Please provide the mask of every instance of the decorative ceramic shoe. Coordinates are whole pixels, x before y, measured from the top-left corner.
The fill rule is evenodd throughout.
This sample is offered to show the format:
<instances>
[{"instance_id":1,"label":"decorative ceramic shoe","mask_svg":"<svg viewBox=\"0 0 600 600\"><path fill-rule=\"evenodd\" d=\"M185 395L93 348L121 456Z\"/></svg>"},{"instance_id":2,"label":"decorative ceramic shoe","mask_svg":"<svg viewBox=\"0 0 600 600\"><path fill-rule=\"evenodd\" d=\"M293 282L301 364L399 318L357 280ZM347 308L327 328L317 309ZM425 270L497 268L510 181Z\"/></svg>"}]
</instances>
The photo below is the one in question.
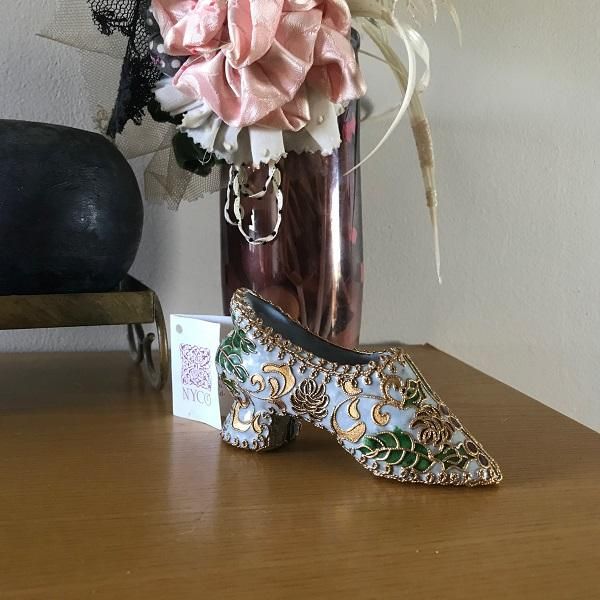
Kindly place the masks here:
<instances>
[{"instance_id":1,"label":"decorative ceramic shoe","mask_svg":"<svg viewBox=\"0 0 600 600\"><path fill-rule=\"evenodd\" d=\"M257 451L274 449L294 439L300 431L300 421L304 420L333 434L344 449L375 475L406 482L472 486L499 483L502 477L499 467L432 390L408 355L399 348L370 354L343 349L315 336L276 307L249 290L239 289L231 301L231 311L235 328L221 344L217 357L217 368L221 379L236 399L221 431L224 441L232 445Z\"/></svg>"}]
</instances>

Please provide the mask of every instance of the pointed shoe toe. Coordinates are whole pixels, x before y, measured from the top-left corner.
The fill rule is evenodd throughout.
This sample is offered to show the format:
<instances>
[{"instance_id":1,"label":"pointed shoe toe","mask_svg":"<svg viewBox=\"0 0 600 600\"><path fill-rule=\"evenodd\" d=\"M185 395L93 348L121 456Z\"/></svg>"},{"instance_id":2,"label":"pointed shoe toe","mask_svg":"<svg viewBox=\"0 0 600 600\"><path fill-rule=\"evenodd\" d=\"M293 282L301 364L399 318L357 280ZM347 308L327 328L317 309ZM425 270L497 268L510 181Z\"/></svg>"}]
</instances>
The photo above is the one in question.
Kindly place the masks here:
<instances>
[{"instance_id":1,"label":"pointed shoe toe","mask_svg":"<svg viewBox=\"0 0 600 600\"><path fill-rule=\"evenodd\" d=\"M299 433L303 421L330 432L347 452L374 475L404 482L445 485L474 486L500 483L502 476L499 466L433 391L409 356L402 349L392 348L384 352L366 353L343 349L315 336L276 307L249 290L239 289L230 303L235 330L222 342L217 355L217 368L221 379L235 399L222 431L223 440L231 445L258 451L275 449L293 440Z\"/></svg>"}]
</instances>

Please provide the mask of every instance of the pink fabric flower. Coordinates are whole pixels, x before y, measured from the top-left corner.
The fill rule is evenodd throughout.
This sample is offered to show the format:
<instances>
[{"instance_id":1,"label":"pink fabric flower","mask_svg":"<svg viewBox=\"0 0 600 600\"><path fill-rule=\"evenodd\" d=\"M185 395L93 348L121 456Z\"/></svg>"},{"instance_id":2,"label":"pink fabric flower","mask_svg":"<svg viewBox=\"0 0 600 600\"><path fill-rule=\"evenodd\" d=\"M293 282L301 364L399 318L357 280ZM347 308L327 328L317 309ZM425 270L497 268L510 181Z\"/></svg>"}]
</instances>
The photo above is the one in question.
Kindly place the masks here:
<instances>
[{"instance_id":1,"label":"pink fabric flower","mask_svg":"<svg viewBox=\"0 0 600 600\"><path fill-rule=\"evenodd\" d=\"M307 85L320 91L335 103L351 101L364 95L366 89L350 41L350 12L344 0L153 0L152 7L164 39L165 51L174 56L190 56L174 78L174 84L183 92L203 98L229 126L243 127L255 124L290 131L299 131L310 121Z\"/></svg>"}]
</instances>

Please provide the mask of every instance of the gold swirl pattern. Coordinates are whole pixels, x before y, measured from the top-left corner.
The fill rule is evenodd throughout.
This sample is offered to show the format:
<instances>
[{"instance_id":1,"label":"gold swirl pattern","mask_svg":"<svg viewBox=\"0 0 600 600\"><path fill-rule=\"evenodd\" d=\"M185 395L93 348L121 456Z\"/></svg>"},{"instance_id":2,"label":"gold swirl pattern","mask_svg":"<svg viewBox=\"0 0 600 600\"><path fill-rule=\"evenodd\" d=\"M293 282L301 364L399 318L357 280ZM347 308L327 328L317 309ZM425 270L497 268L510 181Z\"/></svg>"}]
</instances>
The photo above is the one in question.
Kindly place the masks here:
<instances>
[{"instance_id":1,"label":"gold swirl pattern","mask_svg":"<svg viewBox=\"0 0 600 600\"><path fill-rule=\"evenodd\" d=\"M400 409L404 409L404 398L403 394L405 387L404 381L398 376L394 375L383 378L380 385L381 391L383 397L380 402L374 405L372 409L372 418L375 423L382 426L386 426L390 421L391 416L388 412L383 412L383 408L387 406L394 407ZM391 395L392 390L400 393L398 398Z\"/></svg>"},{"instance_id":2,"label":"gold swirl pattern","mask_svg":"<svg viewBox=\"0 0 600 600\"><path fill-rule=\"evenodd\" d=\"M251 383L256 386L259 393L265 390L266 386L265 381L263 376L259 374L254 374L251 378Z\"/></svg>"},{"instance_id":3,"label":"gold swirl pattern","mask_svg":"<svg viewBox=\"0 0 600 600\"><path fill-rule=\"evenodd\" d=\"M346 380L343 384L343 389L345 393L349 396L353 396L361 394L362 390L358 387L354 381L350 380Z\"/></svg>"},{"instance_id":4,"label":"gold swirl pattern","mask_svg":"<svg viewBox=\"0 0 600 600\"><path fill-rule=\"evenodd\" d=\"M339 404L335 409L332 418L332 426L336 434L340 440L346 440L353 443L357 442L365 435L367 428L364 422L360 421L361 415L358 409L358 404L360 400L360 397L356 397L349 403L347 410L349 416L355 421L359 421L358 423L347 430L343 429L339 424L337 414L339 410L345 403Z\"/></svg>"},{"instance_id":5,"label":"gold swirl pattern","mask_svg":"<svg viewBox=\"0 0 600 600\"><path fill-rule=\"evenodd\" d=\"M273 377L268 380L271 390L270 400L278 399L288 394L295 385L296 382L295 377L289 365L285 365L265 364L262 370L266 373L276 373L282 376L283 382L283 388L278 379Z\"/></svg>"},{"instance_id":6,"label":"gold swirl pattern","mask_svg":"<svg viewBox=\"0 0 600 600\"><path fill-rule=\"evenodd\" d=\"M254 415L248 420L243 419L240 415L240 410L247 407L249 405L243 406L239 400L233 403L232 412L232 425L234 429L240 432L247 432L252 427L256 433L261 433L261 428L258 422L259 418L258 414Z\"/></svg>"},{"instance_id":7,"label":"gold swirl pattern","mask_svg":"<svg viewBox=\"0 0 600 600\"><path fill-rule=\"evenodd\" d=\"M389 376L382 379L380 386L382 394L386 401L392 405L399 404L403 405L403 392L405 388L404 381L399 376L393 375L394 376ZM391 393L394 390L400 394L398 398L393 397Z\"/></svg>"},{"instance_id":8,"label":"gold swirl pattern","mask_svg":"<svg viewBox=\"0 0 600 600\"><path fill-rule=\"evenodd\" d=\"M262 368L263 372L268 373L275 373L281 376L282 381L275 377L269 377L268 382L270 389L270 394L268 400L274 404L280 409L285 411L285 403L280 399L289 394L296 384L296 380L293 371L289 365L266 364Z\"/></svg>"},{"instance_id":9,"label":"gold swirl pattern","mask_svg":"<svg viewBox=\"0 0 600 600\"><path fill-rule=\"evenodd\" d=\"M358 405L360 398L357 398L353 400L349 406L348 410L348 414L355 420L359 420L361 417L360 413L358 409Z\"/></svg>"}]
</instances>

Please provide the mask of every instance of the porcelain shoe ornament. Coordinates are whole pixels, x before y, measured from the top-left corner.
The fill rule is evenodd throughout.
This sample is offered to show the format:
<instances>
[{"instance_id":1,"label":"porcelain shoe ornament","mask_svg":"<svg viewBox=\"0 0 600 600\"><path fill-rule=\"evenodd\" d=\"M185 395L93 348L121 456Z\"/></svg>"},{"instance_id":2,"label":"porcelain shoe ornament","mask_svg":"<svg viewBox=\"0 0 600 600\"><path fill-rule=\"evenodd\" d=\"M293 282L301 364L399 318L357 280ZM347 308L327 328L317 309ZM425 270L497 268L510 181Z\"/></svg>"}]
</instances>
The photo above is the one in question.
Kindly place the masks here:
<instances>
[{"instance_id":1,"label":"porcelain shoe ornament","mask_svg":"<svg viewBox=\"0 0 600 600\"><path fill-rule=\"evenodd\" d=\"M222 429L223 440L231 445L256 451L272 450L294 439L299 434L301 421L306 421L333 434L344 449L374 475L404 482L431 484L475 486L499 483L503 477L496 463L433 391L407 354L400 348L370 354L343 349L315 336L276 307L249 290L241 289L235 293L231 303L234 330L222 343L217 354L217 368L220 378L234 396L234 403Z\"/></svg>"}]
</instances>

